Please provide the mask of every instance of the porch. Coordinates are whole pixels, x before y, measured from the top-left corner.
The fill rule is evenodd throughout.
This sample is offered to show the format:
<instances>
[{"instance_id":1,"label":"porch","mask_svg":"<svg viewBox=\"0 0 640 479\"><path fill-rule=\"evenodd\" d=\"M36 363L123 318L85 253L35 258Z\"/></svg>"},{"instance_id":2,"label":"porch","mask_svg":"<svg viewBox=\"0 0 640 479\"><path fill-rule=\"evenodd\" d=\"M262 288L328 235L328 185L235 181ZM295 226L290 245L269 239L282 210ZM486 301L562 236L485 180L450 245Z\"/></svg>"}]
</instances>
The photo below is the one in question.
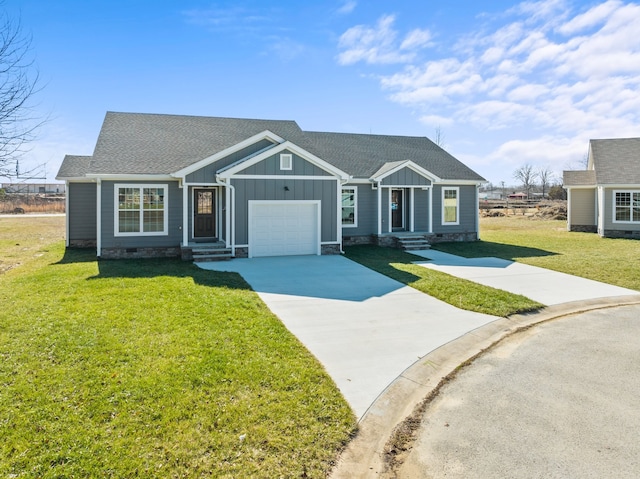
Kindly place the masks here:
<instances>
[{"instance_id":1,"label":"porch","mask_svg":"<svg viewBox=\"0 0 640 479\"><path fill-rule=\"evenodd\" d=\"M232 249L227 247L225 243L221 241L212 241L210 242L191 242L185 245L181 245L180 249L181 253L181 260L186 261L203 262L228 260L234 257Z\"/></svg>"}]
</instances>

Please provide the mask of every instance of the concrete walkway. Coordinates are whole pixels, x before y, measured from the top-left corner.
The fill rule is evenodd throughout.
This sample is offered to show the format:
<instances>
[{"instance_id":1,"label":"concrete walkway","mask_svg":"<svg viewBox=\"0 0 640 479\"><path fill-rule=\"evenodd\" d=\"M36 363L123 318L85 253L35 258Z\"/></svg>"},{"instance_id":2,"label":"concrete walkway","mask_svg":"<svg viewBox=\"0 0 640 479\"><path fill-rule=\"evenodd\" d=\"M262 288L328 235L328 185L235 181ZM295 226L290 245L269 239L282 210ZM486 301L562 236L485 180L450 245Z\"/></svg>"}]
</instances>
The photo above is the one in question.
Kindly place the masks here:
<instances>
[{"instance_id":1,"label":"concrete walkway","mask_svg":"<svg viewBox=\"0 0 640 479\"><path fill-rule=\"evenodd\" d=\"M577 301L608 297L631 295L637 295L638 291L631 290L546 269L506 260L492 257L480 258L465 258L434 250L412 252L416 255L431 260L427 262L417 262L416 264L498 289L525 296L548 306Z\"/></svg>"},{"instance_id":2,"label":"concrete walkway","mask_svg":"<svg viewBox=\"0 0 640 479\"><path fill-rule=\"evenodd\" d=\"M198 263L200 267L208 270L237 272L248 282L266 304L318 359L325 366L359 419L390 383L408 367L427 353L481 326L494 321L496 317L461 310L375 272L341 256L291 256L265 258L237 259L227 262Z\"/></svg>"}]
</instances>

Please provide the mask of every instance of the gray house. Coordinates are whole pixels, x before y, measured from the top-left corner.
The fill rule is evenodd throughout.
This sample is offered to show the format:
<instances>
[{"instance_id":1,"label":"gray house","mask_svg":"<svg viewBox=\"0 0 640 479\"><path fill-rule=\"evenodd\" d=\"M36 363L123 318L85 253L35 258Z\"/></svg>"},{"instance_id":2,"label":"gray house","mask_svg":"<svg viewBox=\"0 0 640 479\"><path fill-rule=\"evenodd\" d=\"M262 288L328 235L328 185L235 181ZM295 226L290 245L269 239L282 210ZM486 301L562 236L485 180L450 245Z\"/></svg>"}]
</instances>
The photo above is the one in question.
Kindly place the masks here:
<instances>
[{"instance_id":1,"label":"gray house","mask_svg":"<svg viewBox=\"0 0 640 479\"><path fill-rule=\"evenodd\" d=\"M478 188L484 179L425 137L331 133L302 131L294 121L260 120L109 112L106 116L92 156L66 156L56 177L67 186L67 246L96 247L98 257L110 258L154 256L218 256L245 257L339 253L345 244L363 243L419 245L429 241L478 240Z\"/></svg>"},{"instance_id":2,"label":"gray house","mask_svg":"<svg viewBox=\"0 0 640 479\"><path fill-rule=\"evenodd\" d=\"M564 187L567 191L568 205L568 230L573 231L597 232L601 237L623 237L636 238L640 237L640 138L626 138L622 139L603 139L590 141L587 170L564 171Z\"/></svg>"}]
</instances>

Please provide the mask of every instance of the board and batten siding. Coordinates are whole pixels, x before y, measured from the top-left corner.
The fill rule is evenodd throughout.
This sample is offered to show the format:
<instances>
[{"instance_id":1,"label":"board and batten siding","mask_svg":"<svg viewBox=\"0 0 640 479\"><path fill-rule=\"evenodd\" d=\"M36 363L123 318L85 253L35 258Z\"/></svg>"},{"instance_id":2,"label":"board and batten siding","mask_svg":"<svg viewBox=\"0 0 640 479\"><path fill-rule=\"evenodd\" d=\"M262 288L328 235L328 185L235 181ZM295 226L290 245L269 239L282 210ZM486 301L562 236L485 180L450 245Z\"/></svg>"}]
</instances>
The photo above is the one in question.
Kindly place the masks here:
<instances>
[{"instance_id":1,"label":"board and batten siding","mask_svg":"<svg viewBox=\"0 0 640 479\"><path fill-rule=\"evenodd\" d=\"M67 216L69 223L69 240L97 240L97 205L96 183L72 183L68 184L68 207Z\"/></svg>"},{"instance_id":2,"label":"board and batten siding","mask_svg":"<svg viewBox=\"0 0 640 479\"><path fill-rule=\"evenodd\" d=\"M640 223L628 223L614 222L615 196L615 191L628 191L640 193L640 189L626 188L604 188L604 219L603 223L605 232L613 230L632 232L640 231Z\"/></svg>"},{"instance_id":3,"label":"board and batten siding","mask_svg":"<svg viewBox=\"0 0 640 479\"><path fill-rule=\"evenodd\" d=\"M254 200L321 200L321 242L331 242L337 240L337 193L338 183L335 179L327 180L289 180L285 178L279 179L252 179L232 178L232 184L235 188L235 243L239 245L248 244L248 202Z\"/></svg>"},{"instance_id":4,"label":"board and batten siding","mask_svg":"<svg viewBox=\"0 0 640 479\"><path fill-rule=\"evenodd\" d=\"M401 170L397 171L382 179L381 184L384 186L431 186L431 181L418 173L408 168L402 168Z\"/></svg>"},{"instance_id":5,"label":"board and batten siding","mask_svg":"<svg viewBox=\"0 0 640 479\"><path fill-rule=\"evenodd\" d=\"M186 175L186 183L197 183L210 184L216 182L215 175L221 169L245 158L274 144L271 141L264 139L214 162L190 174Z\"/></svg>"},{"instance_id":6,"label":"board and batten siding","mask_svg":"<svg viewBox=\"0 0 640 479\"><path fill-rule=\"evenodd\" d=\"M429 203L429 190L414 189L414 231L427 232L429 229L429 219L431 207Z\"/></svg>"},{"instance_id":7,"label":"board and batten siding","mask_svg":"<svg viewBox=\"0 0 640 479\"><path fill-rule=\"evenodd\" d=\"M282 152L271 156L237 173L237 175L253 175L304 176L332 176L327 171L313 164L301 157L287 150L283 150ZM280 154L292 154L292 170L280 170Z\"/></svg>"},{"instance_id":8,"label":"board and batten siding","mask_svg":"<svg viewBox=\"0 0 640 479\"><path fill-rule=\"evenodd\" d=\"M178 187L178 181L103 181L101 185L102 203L102 216L101 220L102 236L102 248L108 248L178 247L182 240L182 189ZM168 234L156 236L114 236L115 222L115 201L114 197L115 191L115 184L139 185L152 184L166 184L168 188L168 203L165 210L168 215Z\"/></svg>"},{"instance_id":9,"label":"board and batten siding","mask_svg":"<svg viewBox=\"0 0 640 479\"><path fill-rule=\"evenodd\" d=\"M357 226L353 227L346 225L342 231L343 236L356 236L369 235L377 233L377 190L375 190L369 185L344 184L341 188L356 188L357 192L356 195Z\"/></svg>"},{"instance_id":10,"label":"board and batten siding","mask_svg":"<svg viewBox=\"0 0 640 479\"><path fill-rule=\"evenodd\" d=\"M444 186L440 185L435 185L433 192L433 233L454 233L477 232L478 211L476 195L476 185L448 185ZM459 188L459 201L458 205L459 211L459 225L447 225L442 223L442 188Z\"/></svg>"},{"instance_id":11,"label":"board and batten siding","mask_svg":"<svg viewBox=\"0 0 640 479\"><path fill-rule=\"evenodd\" d=\"M571 203L570 207L571 215L571 225L582 226L594 226L597 224L596 209L596 188L590 189L571 189Z\"/></svg>"}]
</instances>

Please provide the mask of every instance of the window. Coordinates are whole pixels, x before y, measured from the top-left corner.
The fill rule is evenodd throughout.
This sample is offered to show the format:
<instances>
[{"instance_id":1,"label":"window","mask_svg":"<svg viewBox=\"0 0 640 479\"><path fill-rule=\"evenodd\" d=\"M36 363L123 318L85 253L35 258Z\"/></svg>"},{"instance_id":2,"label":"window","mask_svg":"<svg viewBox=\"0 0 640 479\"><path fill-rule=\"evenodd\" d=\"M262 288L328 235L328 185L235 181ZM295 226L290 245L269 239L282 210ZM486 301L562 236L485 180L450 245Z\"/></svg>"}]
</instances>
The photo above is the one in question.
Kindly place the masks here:
<instances>
[{"instance_id":1,"label":"window","mask_svg":"<svg viewBox=\"0 0 640 479\"><path fill-rule=\"evenodd\" d=\"M166 235L168 230L168 221L166 208L167 194L167 185L121 185L115 184L115 236L133 235L137 236L152 235Z\"/></svg>"},{"instance_id":2,"label":"window","mask_svg":"<svg viewBox=\"0 0 640 479\"><path fill-rule=\"evenodd\" d=\"M354 188L342 188L342 199L341 203L342 207L342 225L348 227L357 227L357 210L356 206L357 198L357 190L354 186Z\"/></svg>"},{"instance_id":3,"label":"window","mask_svg":"<svg viewBox=\"0 0 640 479\"><path fill-rule=\"evenodd\" d=\"M280 154L280 169L283 170L292 170L292 154Z\"/></svg>"},{"instance_id":4,"label":"window","mask_svg":"<svg viewBox=\"0 0 640 479\"><path fill-rule=\"evenodd\" d=\"M640 222L640 191L614 191L614 222L631 223L636 223Z\"/></svg>"},{"instance_id":5,"label":"window","mask_svg":"<svg viewBox=\"0 0 640 479\"><path fill-rule=\"evenodd\" d=\"M442 193L442 224L455 225L459 224L459 188L443 188Z\"/></svg>"}]
</instances>

